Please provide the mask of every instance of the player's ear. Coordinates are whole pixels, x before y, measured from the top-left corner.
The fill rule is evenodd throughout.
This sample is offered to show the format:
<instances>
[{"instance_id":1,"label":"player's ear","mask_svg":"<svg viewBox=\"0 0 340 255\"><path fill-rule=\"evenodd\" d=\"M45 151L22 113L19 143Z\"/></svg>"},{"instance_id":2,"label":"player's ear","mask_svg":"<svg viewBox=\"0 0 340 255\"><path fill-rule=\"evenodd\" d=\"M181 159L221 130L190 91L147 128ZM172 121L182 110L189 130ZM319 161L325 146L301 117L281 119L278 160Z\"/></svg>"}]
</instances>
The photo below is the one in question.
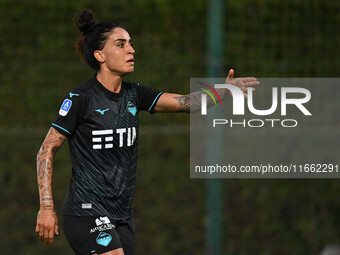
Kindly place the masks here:
<instances>
[{"instance_id":1,"label":"player's ear","mask_svg":"<svg viewBox=\"0 0 340 255\"><path fill-rule=\"evenodd\" d=\"M105 57L102 51L98 50L94 51L94 56L97 60L98 62L103 63L105 62Z\"/></svg>"}]
</instances>

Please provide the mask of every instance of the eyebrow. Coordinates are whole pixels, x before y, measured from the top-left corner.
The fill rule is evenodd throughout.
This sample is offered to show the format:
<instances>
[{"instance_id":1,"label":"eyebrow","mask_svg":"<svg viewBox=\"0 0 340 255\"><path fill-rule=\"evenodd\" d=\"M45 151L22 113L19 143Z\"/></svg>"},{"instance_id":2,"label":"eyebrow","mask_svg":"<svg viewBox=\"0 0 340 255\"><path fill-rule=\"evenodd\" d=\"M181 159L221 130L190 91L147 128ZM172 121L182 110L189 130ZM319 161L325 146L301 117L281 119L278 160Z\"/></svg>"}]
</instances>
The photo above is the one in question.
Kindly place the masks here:
<instances>
[{"instance_id":1,"label":"eyebrow","mask_svg":"<svg viewBox=\"0 0 340 255\"><path fill-rule=\"evenodd\" d=\"M125 39L116 39L114 42L119 41L124 42L128 41ZM132 42L132 39L129 39L129 42Z\"/></svg>"}]
</instances>

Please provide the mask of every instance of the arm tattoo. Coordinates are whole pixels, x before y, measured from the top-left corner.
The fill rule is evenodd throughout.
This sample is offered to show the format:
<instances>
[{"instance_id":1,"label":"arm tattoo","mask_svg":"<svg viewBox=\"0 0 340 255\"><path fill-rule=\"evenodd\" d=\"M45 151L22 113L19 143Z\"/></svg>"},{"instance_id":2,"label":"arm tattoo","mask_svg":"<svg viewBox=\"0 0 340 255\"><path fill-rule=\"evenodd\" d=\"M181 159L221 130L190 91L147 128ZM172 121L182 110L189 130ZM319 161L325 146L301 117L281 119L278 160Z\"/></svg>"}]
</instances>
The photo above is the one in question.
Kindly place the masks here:
<instances>
[{"instance_id":1,"label":"arm tattoo","mask_svg":"<svg viewBox=\"0 0 340 255\"><path fill-rule=\"evenodd\" d=\"M175 100L179 102L178 103L180 107L179 111L182 112L190 112L190 97L186 95L178 97L174 97Z\"/></svg>"},{"instance_id":2,"label":"arm tattoo","mask_svg":"<svg viewBox=\"0 0 340 255\"><path fill-rule=\"evenodd\" d=\"M173 98L178 102L179 106L179 112L187 112L185 113L195 112L199 111L199 110L201 106L201 95L205 93L206 92L200 91L190 93L190 94L177 97ZM223 100L224 100L228 94L228 90L226 89L216 89L222 101ZM213 100L209 97L207 97L207 103L208 107L212 106L214 104Z\"/></svg>"},{"instance_id":3,"label":"arm tattoo","mask_svg":"<svg viewBox=\"0 0 340 255\"><path fill-rule=\"evenodd\" d=\"M44 210L54 210L53 202L52 189L53 160L54 155L62 145L66 139L66 137L53 128L51 128L48 133L38 153L37 158L37 176L40 201L41 208Z\"/></svg>"}]
</instances>

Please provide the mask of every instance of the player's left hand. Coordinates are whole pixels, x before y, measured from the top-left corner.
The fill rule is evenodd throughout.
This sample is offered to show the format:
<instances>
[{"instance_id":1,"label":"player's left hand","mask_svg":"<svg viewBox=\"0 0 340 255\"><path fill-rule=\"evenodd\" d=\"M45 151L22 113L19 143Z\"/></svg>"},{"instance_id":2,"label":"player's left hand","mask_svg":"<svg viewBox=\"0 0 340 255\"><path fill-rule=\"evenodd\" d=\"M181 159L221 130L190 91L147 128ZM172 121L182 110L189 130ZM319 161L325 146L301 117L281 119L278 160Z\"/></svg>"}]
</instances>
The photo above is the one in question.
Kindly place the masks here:
<instances>
[{"instance_id":1,"label":"player's left hand","mask_svg":"<svg viewBox=\"0 0 340 255\"><path fill-rule=\"evenodd\" d=\"M225 83L234 85L241 89L246 99L248 96L248 87L252 87L260 84L260 82L256 79L258 78L252 77L234 78L234 70L232 69L230 69ZM230 90L229 89L228 92L230 96L231 94ZM252 91L256 90L254 89L256 88L252 88Z\"/></svg>"}]
</instances>

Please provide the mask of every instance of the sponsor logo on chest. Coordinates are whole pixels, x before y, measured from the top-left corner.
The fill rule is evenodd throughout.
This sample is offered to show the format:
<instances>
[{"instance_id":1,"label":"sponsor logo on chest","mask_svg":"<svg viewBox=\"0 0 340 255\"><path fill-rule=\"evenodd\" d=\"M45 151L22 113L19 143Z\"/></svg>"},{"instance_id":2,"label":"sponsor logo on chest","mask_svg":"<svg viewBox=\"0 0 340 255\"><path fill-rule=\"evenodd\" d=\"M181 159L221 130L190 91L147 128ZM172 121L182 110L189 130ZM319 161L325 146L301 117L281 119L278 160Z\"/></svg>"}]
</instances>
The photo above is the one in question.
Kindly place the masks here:
<instances>
[{"instance_id":1,"label":"sponsor logo on chest","mask_svg":"<svg viewBox=\"0 0 340 255\"><path fill-rule=\"evenodd\" d=\"M115 130L111 129L101 130L93 130L92 133L93 137L92 138L93 145L93 149L108 149L113 148L114 143L121 147L125 146L125 145L129 147L133 145L136 139L137 135L136 128L134 127L130 127L128 128L120 128ZM114 137L114 133L116 136L116 142L114 138Z\"/></svg>"}]
</instances>

